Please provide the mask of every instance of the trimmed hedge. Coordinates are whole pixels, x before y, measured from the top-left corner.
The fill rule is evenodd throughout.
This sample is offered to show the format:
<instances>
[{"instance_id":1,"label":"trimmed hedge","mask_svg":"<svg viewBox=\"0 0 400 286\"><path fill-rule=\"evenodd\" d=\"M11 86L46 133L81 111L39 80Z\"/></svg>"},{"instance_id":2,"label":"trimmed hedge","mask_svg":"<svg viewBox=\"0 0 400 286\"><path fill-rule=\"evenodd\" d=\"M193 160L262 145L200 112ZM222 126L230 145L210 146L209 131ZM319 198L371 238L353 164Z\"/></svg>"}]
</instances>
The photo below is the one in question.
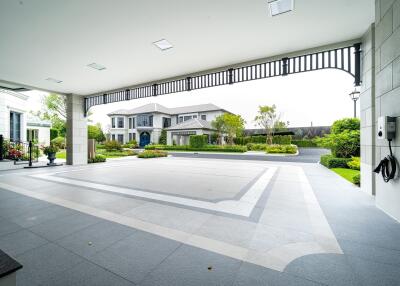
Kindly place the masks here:
<instances>
[{"instance_id":1,"label":"trimmed hedge","mask_svg":"<svg viewBox=\"0 0 400 286\"><path fill-rule=\"evenodd\" d=\"M88 163L90 163L88 164L93 163L106 162L106 157L104 155L98 154L94 157L96 158L88 159Z\"/></svg>"},{"instance_id":2,"label":"trimmed hedge","mask_svg":"<svg viewBox=\"0 0 400 286\"><path fill-rule=\"evenodd\" d=\"M122 150L122 146L119 142L114 140L110 140L110 141L105 142L104 147L105 145L105 149L109 152L114 151L120 151Z\"/></svg>"},{"instance_id":3,"label":"trimmed hedge","mask_svg":"<svg viewBox=\"0 0 400 286\"><path fill-rule=\"evenodd\" d=\"M267 145L265 150L266 150L267 153L275 154L273 153L291 154L296 154L298 150L296 145L284 145L274 144L272 145Z\"/></svg>"},{"instance_id":4,"label":"trimmed hedge","mask_svg":"<svg viewBox=\"0 0 400 286\"><path fill-rule=\"evenodd\" d=\"M265 144L253 143L249 143L247 145L246 144L247 150L252 151L265 151L268 145L264 143Z\"/></svg>"},{"instance_id":5,"label":"trimmed hedge","mask_svg":"<svg viewBox=\"0 0 400 286\"><path fill-rule=\"evenodd\" d=\"M356 175L352 178L353 183L359 186L360 186L360 174Z\"/></svg>"},{"instance_id":6,"label":"trimmed hedge","mask_svg":"<svg viewBox=\"0 0 400 286\"><path fill-rule=\"evenodd\" d=\"M200 148L194 148L188 145L146 145L145 148L147 150L160 150L181 151L198 151L219 152L235 152L242 153L247 151L247 150L246 146L234 145L205 145L204 147Z\"/></svg>"},{"instance_id":7,"label":"trimmed hedge","mask_svg":"<svg viewBox=\"0 0 400 286\"><path fill-rule=\"evenodd\" d=\"M149 158L166 157L168 156L168 153L163 151L157 150L146 150L138 154L138 158L142 158L146 159Z\"/></svg>"},{"instance_id":8,"label":"trimmed hedge","mask_svg":"<svg viewBox=\"0 0 400 286\"><path fill-rule=\"evenodd\" d=\"M54 128L50 128L50 141L51 141L56 138L59 137L59 130Z\"/></svg>"},{"instance_id":9,"label":"trimmed hedge","mask_svg":"<svg viewBox=\"0 0 400 286\"><path fill-rule=\"evenodd\" d=\"M292 144L293 144L299 147L319 147L318 144L311 140L292 140Z\"/></svg>"},{"instance_id":10,"label":"trimmed hedge","mask_svg":"<svg viewBox=\"0 0 400 286\"><path fill-rule=\"evenodd\" d=\"M360 170L360 157L352 157L351 161L348 162L347 165L350 169L356 170Z\"/></svg>"},{"instance_id":11,"label":"trimmed hedge","mask_svg":"<svg viewBox=\"0 0 400 286\"><path fill-rule=\"evenodd\" d=\"M234 143L238 145L246 145L250 143L259 144L265 144L266 142L266 136L264 135L258 135L254 136L238 137L234 138ZM292 136L290 135L276 135L274 136L273 137L273 144L290 145L292 141Z\"/></svg>"},{"instance_id":12,"label":"trimmed hedge","mask_svg":"<svg viewBox=\"0 0 400 286\"><path fill-rule=\"evenodd\" d=\"M191 135L189 138L189 143L190 147L195 148L202 148L207 145L208 141L208 136L206 135Z\"/></svg>"},{"instance_id":13,"label":"trimmed hedge","mask_svg":"<svg viewBox=\"0 0 400 286\"><path fill-rule=\"evenodd\" d=\"M348 167L347 163L351 161L353 159L349 158L339 158L333 156L333 155L327 154L329 155L322 155L320 159L320 163L326 167L331 169L332 168L348 168Z\"/></svg>"},{"instance_id":14,"label":"trimmed hedge","mask_svg":"<svg viewBox=\"0 0 400 286\"><path fill-rule=\"evenodd\" d=\"M64 137L57 137L51 140L51 144L52 144L59 148L60 149L64 149L66 148L65 139Z\"/></svg>"}]
</instances>

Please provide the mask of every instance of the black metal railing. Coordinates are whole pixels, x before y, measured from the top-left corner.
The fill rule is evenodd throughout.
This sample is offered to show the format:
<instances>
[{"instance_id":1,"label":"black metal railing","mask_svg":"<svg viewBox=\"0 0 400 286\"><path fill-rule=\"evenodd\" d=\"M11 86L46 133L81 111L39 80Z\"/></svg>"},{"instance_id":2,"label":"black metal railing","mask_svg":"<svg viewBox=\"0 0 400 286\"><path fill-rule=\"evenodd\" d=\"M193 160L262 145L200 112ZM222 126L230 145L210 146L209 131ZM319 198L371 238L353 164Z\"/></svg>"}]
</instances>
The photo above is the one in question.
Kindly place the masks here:
<instances>
[{"instance_id":1,"label":"black metal railing","mask_svg":"<svg viewBox=\"0 0 400 286\"><path fill-rule=\"evenodd\" d=\"M299 73L324 69L338 69L346 72L355 78L354 85L358 87L361 83L360 67L361 63L361 44L359 43L350 46L291 57L287 57L280 59L257 64L243 66L195 76L187 77L175 80L151 84L138 87L110 92L85 98L85 113L93 106L148 97L199 89L243 82L254 80Z\"/></svg>"},{"instance_id":2,"label":"black metal railing","mask_svg":"<svg viewBox=\"0 0 400 286\"><path fill-rule=\"evenodd\" d=\"M3 135L0 135L0 160L8 159L13 160L15 165L22 164L29 164L30 167L32 164L37 162L40 155L40 151L39 146L31 141L27 142L10 140L3 137Z\"/></svg>"}]
</instances>

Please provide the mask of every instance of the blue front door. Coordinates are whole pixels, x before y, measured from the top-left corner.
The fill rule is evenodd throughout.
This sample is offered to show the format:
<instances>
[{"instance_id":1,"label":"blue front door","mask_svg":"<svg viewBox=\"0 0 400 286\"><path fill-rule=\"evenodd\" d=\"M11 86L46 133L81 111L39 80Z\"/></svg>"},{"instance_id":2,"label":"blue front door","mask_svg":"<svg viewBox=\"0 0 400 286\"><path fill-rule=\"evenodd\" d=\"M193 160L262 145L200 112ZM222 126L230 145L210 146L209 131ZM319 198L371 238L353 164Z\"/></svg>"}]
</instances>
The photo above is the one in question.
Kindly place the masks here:
<instances>
[{"instance_id":1,"label":"blue front door","mask_svg":"<svg viewBox=\"0 0 400 286\"><path fill-rule=\"evenodd\" d=\"M140 135L140 147L143 147L149 144L150 142L150 134L147 132L142 132Z\"/></svg>"}]
</instances>

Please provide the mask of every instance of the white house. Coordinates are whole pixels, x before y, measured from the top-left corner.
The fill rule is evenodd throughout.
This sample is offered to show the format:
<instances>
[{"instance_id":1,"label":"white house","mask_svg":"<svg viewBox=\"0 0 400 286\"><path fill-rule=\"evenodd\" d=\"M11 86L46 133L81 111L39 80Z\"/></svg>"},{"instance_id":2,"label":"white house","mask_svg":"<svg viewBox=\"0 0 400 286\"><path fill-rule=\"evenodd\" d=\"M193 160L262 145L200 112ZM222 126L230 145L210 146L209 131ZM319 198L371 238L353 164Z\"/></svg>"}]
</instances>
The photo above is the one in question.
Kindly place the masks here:
<instances>
[{"instance_id":1,"label":"white house","mask_svg":"<svg viewBox=\"0 0 400 286\"><path fill-rule=\"evenodd\" d=\"M50 130L51 126L50 122L40 120L40 119L28 114L28 101L29 96L24 94L4 89L0 89L0 134L6 139L16 142L23 142L31 140L44 145L50 144Z\"/></svg>"},{"instance_id":2,"label":"white house","mask_svg":"<svg viewBox=\"0 0 400 286\"><path fill-rule=\"evenodd\" d=\"M156 103L147 104L130 110L118 110L107 114L111 119L111 127L110 131L111 139L124 143L135 140L142 146L152 143L158 144L162 129L166 129L167 133L167 144L174 144L181 145L188 144L190 135L202 134L211 135L215 130L211 127L211 122L218 116L224 113L229 113L228 111L213 104L205 104L172 108L168 108L162 105Z\"/></svg>"}]
</instances>

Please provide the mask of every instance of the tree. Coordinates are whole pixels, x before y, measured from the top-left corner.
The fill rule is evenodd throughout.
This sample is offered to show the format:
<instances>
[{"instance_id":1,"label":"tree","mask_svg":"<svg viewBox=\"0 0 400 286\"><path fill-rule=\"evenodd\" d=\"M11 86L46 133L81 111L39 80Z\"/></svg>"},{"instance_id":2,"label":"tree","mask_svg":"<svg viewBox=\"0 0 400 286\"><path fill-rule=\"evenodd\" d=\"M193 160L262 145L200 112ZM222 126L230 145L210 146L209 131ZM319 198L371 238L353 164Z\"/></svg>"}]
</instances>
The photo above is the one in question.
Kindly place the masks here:
<instances>
[{"instance_id":1,"label":"tree","mask_svg":"<svg viewBox=\"0 0 400 286\"><path fill-rule=\"evenodd\" d=\"M277 123L280 122L280 116L281 115L276 112L276 107L277 106L274 105L270 106L259 106L258 115L256 116L254 120L256 124L257 125L264 129L266 134L266 143L268 144L272 144L273 138L273 137Z\"/></svg>"},{"instance_id":2,"label":"tree","mask_svg":"<svg viewBox=\"0 0 400 286\"><path fill-rule=\"evenodd\" d=\"M213 128L215 128L217 132L219 139L219 143L221 144L222 142L221 137L222 139L222 134L226 134L228 138L228 144L233 144L233 138L242 134L244 127L245 122L243 118L239 115L236 115L228 113L224 113L224 114L217 116L213 122L212 123Z\"/></svg>"},{"instance_id":3,"label":"tree","mask_svg":"<svg viewBox=\"0 0 400 286\"><path fill-rule=\"evenodd\" d=\"M159 144L164 145L168 144L167 143L167 131L164 129L162 129L161 132L159 139Z\"/></svg>"},{"instance_id":4,"label":"tree","mask_svg":"<svg viewBox=\"0 0 400 286\"><path fill-rule=\"evenodd\" d=\"M101 128L100 122L95 125L88 125L88 139L94 139L98 142L104 142L106 138Z\"/></svg>"}]
</instances>

